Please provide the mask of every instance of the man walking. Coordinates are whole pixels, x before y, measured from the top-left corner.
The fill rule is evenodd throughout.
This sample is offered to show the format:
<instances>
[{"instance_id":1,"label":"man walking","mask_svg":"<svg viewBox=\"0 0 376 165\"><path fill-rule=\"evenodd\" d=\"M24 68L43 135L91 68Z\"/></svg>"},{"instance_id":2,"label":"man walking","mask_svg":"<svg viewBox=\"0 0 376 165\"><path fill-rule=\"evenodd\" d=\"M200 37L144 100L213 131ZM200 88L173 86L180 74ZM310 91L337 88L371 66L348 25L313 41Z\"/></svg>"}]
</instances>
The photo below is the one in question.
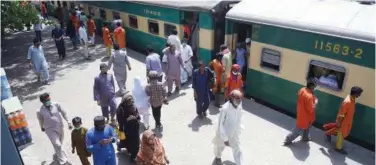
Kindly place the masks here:
<instances>
[{"instance_id":1,"label":"man walking","mask_svg":"<svg viewBox=\"0 0 376 165\"><path fill-rule=\"evenodd\" d=\"M230 74L232 66L232 56L230 51L226 45L221 45L220 48L220 50L223 56L222 61L222 63L225 69L225 72L224 77L227 78Z\"/></svg>"},{"instance_id":2,"label":"man walking","mask_svg":"<svg viewBox=\"0 0 376 165\"><path fill-rule=\"evenodd\" d=\"M156 124L155 124L157 128L161 128L163 127L161 123L161 108L163 104L168 104L168 101L166 97L166 92L163 83L158 81L159 76L157 71L150 71L149 74L149 79L150 81L148 85L146 85L145 89L146 93L150 98L150 104L152 108L152 113Z\"/></svg>"},{"instance_id":3,"label":"man walking","mask_svg":"<svg viewBox=\"0 0 376 165\"><path fill-rule=\"evenodd\" d=\"M106 48L108 57L110 57L112 52L111 51L113 42L112 41L110 31L108 28L108 24L105 22L103 23L102 34L104 45Z\"/></svg>"},{"instance_id":4,"label":"man walking","mask_svg":"<svg viewBox=\"0 0 376 165\"><path fill-rule=\"evenodd\" d=\"M115 40L118 45L120 49L125 51L126 45L126 34L124 28L122 26L121 22L117 22L116 25L116 29L114 31L114 36Z\"/></svg>"},{"instance_id":5,"label":"man walking","mask_svg":"<svg viewBox=\"0 0 376 165\"><path fill-rule=\"evenodd\" d=\"M318 101L314 95L313 92L317 85L314 80L309 79L308 78L306 87L301 88L298 93L297 108L296 126L289 135L288 134L285 140L284 145L287 145L292 144L293 140L295 140L301 133L302 135L302 140L306 142L310 141L311 139L310 140L309 130L315 119L315 108L318 102Z\"/></svg>"},{"instance_id":6,"label":"man walking","mask_svg":"<svg viewBox=\"0 0 376 165\"><path fill-rule=\"evenodd\" d=\"M36 35L36 39L37 38L39 42L42 42L42 30L43 28L41 20L38 20L37 23L34 24L34 30Z\"/></svg>"},{"instance_id":7,"label":"man walking","mask_svg":"<svg viewBox=\"0 0 376 165\"><path fill-rule=\"evenodd\" d=\"M146 72L147 78L150 71L156 71L158 74L158 81L161 82L162 82L163 75L163 71L160 56L156 53L155 53L154 49L150 46L148 46L146 50L148 55L146 58L146 66L147 70Z\"/></svg>"},{"instance_id":8,"label":"man walking","mask_svg":"<svg viewBox=\"0 0 376 165\"><path fill-rule=\"evenodd\" d=\"M209 82L214 76L212 72L207 68L206 69L204 63L201 61L199 62L200 68L195 70L193 73L192 87L194 90L194 96L196 103L196 112L199 117L202 118L207 116L206 112L209 106L210 102L210 82Z\"/></svg>"},{"instance_id":9,"label":"man walking","mask_svg":"<svg viewBox=\"0 0 376 165\"><path fill-rule=\"evenodd\" d=\"M37 113L37 117L42 131L46 133L52 144L54 148L55 152L54 156L54 160L58 159L59 165L66 165L70 164L67 160L67 155L63 148L64 133L64 129L63 118L68 123L69 129L72 129L72 126L68 119L66 111L63 109L59 103L52 102L48 93L42 93L44 94L40 95L40 100L43 104Z\"/></svg>"},{"instance_id":10,"label":"man walking","mask_svg":"<svg viewBox=\"0 0 376 165\"><path fill-rule=\"evenodd\" d=\"M170 96L172 92L172 89L173 81L175 81L176 88L175 91L177 94L180 90L181 85L180 80L180 76L181 72L180 67L183 67L185 71L185 68L181 56L180 52L176 50L176 48L174 44L170 44L170 46L166 48L162 51L166 56L167 62L167 75L166 73L167 78L168 92L168 96Z\"/></svg>"},{"instance_id":11,"label":"man walking","mask_svg":"<svg viewBox=\"0 0 376 165\"><path fill-rule=\"evenodd\" d=\"M91 128L86 134L86 146L88 151L92 153L93 157L93 164L96 165L116 165L116 158L115 151L114 147L112 143L115 143L117 140L117 136L114 129L110 126L105 124L105 118L102 116L96 116L94 119L94 128Z\"/></svg>"},{"instance_id":12,"label":"man walking","mask_svg":"<svg viewBox=\"0 0 376 165\"><path fill-rule=\"evenodd\" d=\"M89 55L88 44L88 38L86 30L84 23L84 22L81 21L80 23L79 34L80 40L84 47L83 46L83 50L84 58L88 60L92 59L91 58Z\"/></svg>"},{"instance_id":13,"label":"man walking","mask_svg":"<svg viewBox=\"0 0 376 165\"><path fill-rule=\"evenodd\" d=\"M38 38L35 38L34 41L34 45L30 46L28 50L28 53L27 58L29 61L29 66L33 68L38 78L38 82L40 82L40 81L44 84L48 85L49 83L49 77L48 64L44 55L43 49L42 46L41 46ZM43 79L41 81L41 75Z\"/></svg>"},{"instance_id":14,"label":"man walking","mask_svg":"<svg viewBox=\"0 0 376 165\"><path fill-rule=\"evenodd\" d=\"M112 75L107 73L108 69L108 67L106 63L101 63L100 66L101 73L97 76L95 77L94 84L94 102L95 100L100 107L101 105L102 114L107 120L106 122L110 121L109 120L109 112L108 108L110 107L111 122L114 121L116 111L115 90L114 79Z\"/></svg>"},{"instance_id":15,"label":"man walking","mask_svg":"<svg viewBox=\"0 0 376 165\"><path fill-rule=\"evenodd\" d=\"M91 14L90 16L89 14L87 23L88 35L89 42L91 45L95 45L95 41L96 27L94 19L93 21Z\"/></svg>"},{"instance_id":16,"label":"man walking","mask_svg":"<svg viewBox=\"0 0 376 165\"><path fill-rule=\"evenodd\" d=\"M187 39L183 39L182 43L181 52L182 59L184 63L186 69L189 77L193 76L192 75L193 69L192 60L193 56L193 52L191 46L187 44L188 42L188 40Z\"/></svg>"},{"instance_id":17,"label":"man walking","mask_svg":"<svg viewBox=\"0 0 376 165\"><path fill-rule=\"evenodd\" d=\"M215 101L214 105L219 108L221 107L220 102L220 95L222 91L223 83L224 82L223 79L222 75L224 72L225 71L223 66L222 63L222 55L223 54L219 53L215 56L215 59L209 64L212 69L214 72L216 76L216 80L214 85L215 85L213 89L212 90L215 94Z\"/></svg>"},{"instance_id":18,"label":"man walking","mask_svg":"<svg viewBox=\"0 0 376 165\"><path fill-rule=\"evenodd\" d=\"M336 151L339 151L338 152L346 155L347 153L343 148L343 143L345 138L350 134L352 126L353 118L353 117L355 113L356 98L360 97L363 91L363 89L357 86L355 86L351 88L350 96L349 94L343 101L337 115L336 123L331 124L326 124L325 123L324 128L326 131L327 140L331 142L331 135L337 135L336 144ZM335 127L328 129L327 127L331 125L335 125Z\"/></svg>"},{"instance_id":19,"label":"man walking","mask_svg":"<svg viewBox=\"0 0 376 165\"><path fill-rule=\"evenodd\" d=\"M113 70L119 89L119 93L124 94L126 89L127 72L127 67L129 71L130 69L131 71L131 66L129 61L128 59L127 52L124 50L120 50L119 46L118 44L114 44L114 51L108 62L108 68L110 69L113 63Z\"/></svg>"},{"instance_id":20,"label":"man walking","mask_svg":"<svg viewBox=\"0 0 376 165\"><path fill-rule=\"evenodd\" d=\"M55 28L52 31L52 37L55 41L55 45L56 45L58 51L59 59L65 59L66 56L66 52L64 38L64 32L62 28L57 24L55 24Z\"/></svg>"},{"instance_id":21,"label":"man walking","mask_svg":"<svg viewBox=\"0 0 376 165\"><path fill-rule=\"evenodd\" d=\"M242 121L243 110L242 105L242 101L243 95L241 91L237 90L233 90L230 95L229 101L224 104L219 116L218 125L215 138L213 140L214 145L215 161L216 165L222 165L221 155L223 151L226 146L230 147L232 150L236 165L244 165L242 156L242 152L240 146L240 136L243 128Z\"/></svg>"},{"instance_id":22,"label":"man walking","mask_svg":"<svg viewBox=\"0 0 376 165\"><path fill-rule=\"evenodd\" d=\"M176 29L173 29L170 35L171 36L168 36L167 42L175 46L176 49L180 51L181 47L181 42L179 38L178 33Z\"/></svg>"}]
</instances>

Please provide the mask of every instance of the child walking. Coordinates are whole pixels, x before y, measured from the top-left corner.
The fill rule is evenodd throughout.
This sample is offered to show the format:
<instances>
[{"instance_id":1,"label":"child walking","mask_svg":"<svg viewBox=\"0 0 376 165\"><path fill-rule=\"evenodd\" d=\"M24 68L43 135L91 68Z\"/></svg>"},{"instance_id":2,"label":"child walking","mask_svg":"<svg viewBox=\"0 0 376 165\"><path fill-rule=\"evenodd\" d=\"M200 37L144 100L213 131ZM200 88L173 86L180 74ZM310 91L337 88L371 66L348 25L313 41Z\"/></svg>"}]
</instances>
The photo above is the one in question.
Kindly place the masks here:
<instances>
[{"instance_id":1,"label":"child walking","mask_svg":"<svg viewBox=\"0 0 376 165\"><path fill-rule=\"evenodd\" d=\"M91 153L87 151L86 146L86 136L87 128L82 127L82 121L80 117L74 117L72 121L74 128L71 133L72 153L75 153L76 150L82 164L83 165L90 165L90 163L88 159L91 155Z\"/></svg>"},{"instance_id":2,"label":"child walking","mask_svg":"<svg viewBox=\"0 0 376 165\"><path fill-rule=\"evenodd\" d=\"M146 93L145 88L145 86L141 81L139 77L135 77L134 80L134 87L132 91L132 95L134 99L136 107L142 117L143 122L145 130L149 129L149 115L150 117L149 108L150 108L149 97Z\"/></svg>"}]
</instances>

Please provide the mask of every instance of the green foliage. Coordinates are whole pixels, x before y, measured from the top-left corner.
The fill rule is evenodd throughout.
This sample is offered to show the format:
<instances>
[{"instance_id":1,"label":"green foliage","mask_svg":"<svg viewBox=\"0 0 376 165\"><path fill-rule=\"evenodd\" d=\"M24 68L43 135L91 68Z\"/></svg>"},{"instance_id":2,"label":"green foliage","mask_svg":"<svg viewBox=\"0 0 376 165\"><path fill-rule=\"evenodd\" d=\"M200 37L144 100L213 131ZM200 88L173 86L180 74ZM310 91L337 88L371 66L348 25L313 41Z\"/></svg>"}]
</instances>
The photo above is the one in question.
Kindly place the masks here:
<instances>
[{"instance_id":1,"label":"green foliage","mask_svg":"<svg viewBox=\"0 0 376 165\"><path fill-rule=\"evenodd\" d=\"M38 15L39 13L33 4L29 3L23 3L19 1L1 1L1 22L2 30L7 29L5 28L12 30L20 29L24 29L25 24L31 23L32 24L36 23L40 20Z\"/></svg>"}]
</instances>

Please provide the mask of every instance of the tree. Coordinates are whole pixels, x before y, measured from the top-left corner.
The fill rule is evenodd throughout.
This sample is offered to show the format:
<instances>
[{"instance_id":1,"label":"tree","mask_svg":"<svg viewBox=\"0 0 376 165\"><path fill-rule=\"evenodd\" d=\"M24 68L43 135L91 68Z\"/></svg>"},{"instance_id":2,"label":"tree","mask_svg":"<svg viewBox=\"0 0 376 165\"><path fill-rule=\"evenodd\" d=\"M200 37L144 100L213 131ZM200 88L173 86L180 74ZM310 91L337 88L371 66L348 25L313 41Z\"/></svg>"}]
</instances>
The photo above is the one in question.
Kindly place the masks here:
<instances>
[{"instance_id":1,"label":"tree","mask_svg":"<svg viewBox=\"0 0 376 165\"><path fill-rule=\"evenodd\" d=\"M1 1L1 29L2 33L3 33L5 29L14 30L24 29L25 25L30 23L33 24L39 21L39 13L33 4L28 2L12 1Z\"/></svg>"}]
</instances>

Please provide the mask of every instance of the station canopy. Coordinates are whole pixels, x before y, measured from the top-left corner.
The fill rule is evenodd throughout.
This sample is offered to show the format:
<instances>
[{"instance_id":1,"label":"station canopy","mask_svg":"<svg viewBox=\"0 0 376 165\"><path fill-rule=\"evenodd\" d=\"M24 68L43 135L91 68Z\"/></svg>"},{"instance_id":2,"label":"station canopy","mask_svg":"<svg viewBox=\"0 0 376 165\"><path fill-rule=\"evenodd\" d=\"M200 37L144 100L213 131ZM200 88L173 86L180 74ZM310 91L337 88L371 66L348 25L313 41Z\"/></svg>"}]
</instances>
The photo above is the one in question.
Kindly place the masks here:
<instances>
[{"instance_id":1,"label":"station canopy","mask_svg":"<svg viewBox=\"0 0 376 165\"><path fill-rule=\"evenodd\" d=\"M229 11L226 16L227 19L245 22L249 22L274 26L297 30L329 35L344 38L348 38L361 41L375 43L375 31L376 9L375 5L366 5L355 2L340 0L242 0Z\"/></svg>"}]
</instances>

